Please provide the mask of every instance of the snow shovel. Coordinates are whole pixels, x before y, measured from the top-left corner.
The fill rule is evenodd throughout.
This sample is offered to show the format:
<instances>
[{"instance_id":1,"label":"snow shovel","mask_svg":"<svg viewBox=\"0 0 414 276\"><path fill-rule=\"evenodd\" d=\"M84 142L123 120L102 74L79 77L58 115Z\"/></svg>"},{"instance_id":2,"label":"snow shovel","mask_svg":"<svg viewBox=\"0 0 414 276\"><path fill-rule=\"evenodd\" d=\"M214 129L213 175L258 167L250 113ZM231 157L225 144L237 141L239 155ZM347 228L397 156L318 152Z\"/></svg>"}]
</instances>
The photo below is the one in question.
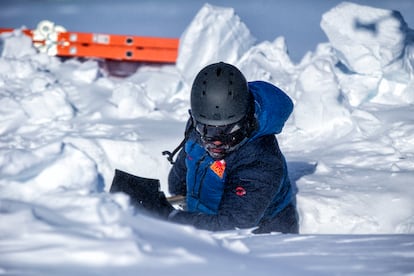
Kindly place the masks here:
<instances>
[{"instance_id":1,"label":"snow shovel","mask_svg":"<svg viewBox=\"0 0 414 276\"><path fill-rule=\"evenodd\" d=\"M130 196L131 204L138 209L150 212L155 209L158 208L157 203L159 202L160 190L160 183L158 179L154 179L141 177L130 174L121 170L116 169L110 190L110 193L122 192ZM185 200L185 196L173 196L166 199L172 204L180 204Z\"/></svg>"}]
</instances>

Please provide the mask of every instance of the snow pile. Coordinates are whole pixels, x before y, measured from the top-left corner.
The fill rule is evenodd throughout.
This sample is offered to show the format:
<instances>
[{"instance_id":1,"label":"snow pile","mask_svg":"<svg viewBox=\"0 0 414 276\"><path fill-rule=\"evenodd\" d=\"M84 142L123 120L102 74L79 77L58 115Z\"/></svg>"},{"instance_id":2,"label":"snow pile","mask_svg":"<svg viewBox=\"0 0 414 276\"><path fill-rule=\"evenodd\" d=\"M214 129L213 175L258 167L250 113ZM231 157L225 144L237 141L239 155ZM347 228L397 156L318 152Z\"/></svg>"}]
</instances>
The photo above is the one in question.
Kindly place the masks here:
<instances>
[{"instance_id":1,"label":"snow pile","mask_svg":"<svg viewBox=\"0 0 414 276\"><path fill-rule=\"evenodd\" d=\"M412 92L413 84L413 45L414 33L410 30L399 12L372 8L368 9L361 9L359 5L347 3L343 3L324 15L322 19L321 26L325 32L339 60L345 67L345 76L340 76L340 82L352 105L356 106L367 101L386 104L414 103L414 96ZM364 90L356 89L354 82L365 82Z\"/></svg>"},{"instance_id":2,"label":"snow pile","mask_svg":"<svg viewBox=\"0 0 414 276\"><path fill-rule=\"evenodd\" d=\"M298 65L290 60L284 37L255 44L255 40L233 9L204 5L182 36L177 66L140 66L134 75L123 79L106 76L96 61L62 60L35 52L28 39L19 30L2 36L2 55L0 59L0 211L0 230L0 274L25 274L34 269L42 274L72 275L76 273L110 275L117 273L157 275L168 273L172 265L177 273L188 275L200 267L203 274L234 272L248 274L274 275L275 266L282 272L290 274L345 272L374 273L413 272L414 196L413 180L414 156L413 33L398 13L344 2L323 15L321 25L330 42L320 44L315 52L309 52ZM170 165L161 154L163 150L172 149L181 141L189 103L189 88L196 73L207 64L221 60L230 62L240 67L248 79L269 81L285 90L295 102L295 110L278 140L287 158L291 180L296 189L301 233L306 235L277 235L252 236L248 230L211 233L155 220L139 215L133 216L126 196L104 193L109 190L115 167L143 177L159 178L165 191ZM357 250L359 263L344 263L342 254L353 256ZM328 266L319 256L330 257ZM322 233L343 235L317 235Z\"/></svg>"}]
</instances>

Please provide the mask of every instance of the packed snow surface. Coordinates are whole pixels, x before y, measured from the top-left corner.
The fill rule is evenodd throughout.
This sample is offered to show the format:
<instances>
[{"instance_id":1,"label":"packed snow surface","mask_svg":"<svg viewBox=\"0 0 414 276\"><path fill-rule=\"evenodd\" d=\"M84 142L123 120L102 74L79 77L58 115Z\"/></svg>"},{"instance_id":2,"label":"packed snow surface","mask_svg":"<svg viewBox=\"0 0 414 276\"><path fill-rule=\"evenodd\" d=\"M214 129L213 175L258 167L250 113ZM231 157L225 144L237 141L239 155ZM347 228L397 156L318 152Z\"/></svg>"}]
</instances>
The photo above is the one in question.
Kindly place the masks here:
<instances>
[{"instance_id":1,"label":"packed snow surface","mask_svg":"<svg viewBox=\"0 0 414 276\"><path fill-rule=\"evenodd\" d=\"M1 36L0 89L0 275L195 275L228 274L257 275L414 274L414 33L398 12L344 2L321 15L321 27L329 39L328 43L320 43L314 52L309 51L298 64L291 61L284 36L271 41L257 41L232 8L204 5L181 36L178 63L165 66L143 65L131 76L123 78L110 77L95 60L60 59L36 52L28 38L19 30ZM161 152L175 148L181 140L188 115L190 86L195 75L205 65L219 61L230 62L239 67L249 80L264 80L279 86L294 100L295 109L278 140L288 162L290 177L295 188L300 219L300 235L271 234L253 235L249 229L213 233L133 214L126 194L108 194L115 168L145 177L160 178L163 190L167 192L167 177L170 165Z\"/></svg>"}]
</instances>

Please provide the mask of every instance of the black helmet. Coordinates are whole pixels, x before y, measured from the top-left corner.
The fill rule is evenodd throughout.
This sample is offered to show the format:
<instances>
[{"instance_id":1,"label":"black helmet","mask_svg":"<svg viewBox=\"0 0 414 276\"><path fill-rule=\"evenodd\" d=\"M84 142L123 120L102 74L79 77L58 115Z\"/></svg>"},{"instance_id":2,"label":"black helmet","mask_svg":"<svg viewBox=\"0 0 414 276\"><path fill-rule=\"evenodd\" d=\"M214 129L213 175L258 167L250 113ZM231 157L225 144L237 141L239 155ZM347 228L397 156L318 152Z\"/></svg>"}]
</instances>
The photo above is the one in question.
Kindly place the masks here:
<instances>
[{"instance_id":1,"label":"black helmet","mask_svg":"<svg viewBox=\"0 0 414 276\"><path fill-rule=\"evenodd\" d=\"M213 64L207 66L200 71L193 82L191 93L191 110L193 118L198 122L203 124L217 126L227 125L235 123L244 118L247 114L251 105L251 95L249 91L247 81L241 72L235 66L221 62Z\"/></svg>"}]
</instances>

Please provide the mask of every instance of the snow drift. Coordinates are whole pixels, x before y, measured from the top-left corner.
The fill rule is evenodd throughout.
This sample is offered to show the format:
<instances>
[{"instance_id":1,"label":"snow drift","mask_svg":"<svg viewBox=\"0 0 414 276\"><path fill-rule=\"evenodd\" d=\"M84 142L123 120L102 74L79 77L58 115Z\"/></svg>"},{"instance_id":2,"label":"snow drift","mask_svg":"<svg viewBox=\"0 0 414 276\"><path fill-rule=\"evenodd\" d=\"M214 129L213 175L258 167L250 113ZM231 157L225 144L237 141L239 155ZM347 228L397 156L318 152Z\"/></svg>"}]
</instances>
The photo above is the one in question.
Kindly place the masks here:
<instances>
[{"instance_id":1,"label":"snow drift","mask_svg":"<svg viewBox=\"0 0 414 276\"><path fill-rule=\"evenodd\" d=\"M272 275L275 264L286 273L357 271L363 273L386 272L412 272L414 221L414 174L414 108L414 39L412 31L398 12L344 3L323 14L321 25L329 40L304 56L298 65L290 60L284 37L257 43L247 27L231 9L205 4L181 36L179 57L175 66L141 66L135 74L125 79L113 78L102 72L97 61L62 60L36 52L20 30L2 36L2 52L0 60L0 190L0 273L37 270L44 273L67 271L67 275L86 271L108 275L115 272L158 274L173 265L184 275L203 264L204 274L216 271L235 271L247 275L253 272ZM222 233L210 233L154 220L140 215L132 217L127 197L121 194L113 195L104 192L109 190L115 167L143 177L159 178L165 191L170 165L161 154L162 150L174 148L182 138L185 121L188 115L190 86L196 73L207 64L218 61L230 62L241 68L248 80L266 80L282 88L295 101L295 109L284 130L278 138L288 161L290 177L296 189L301 233L309 235L290 236L272 235L252 237L249 231L233 231ZM359 258L369 260L353 268L345 264L335 249L347 243L360 252ZM364 247L365 237L354 234L388 234L366 238L379 246L380 255ZM323 256L330 255L331 266L324 265L311 248L317 243L323 245L315 250ZM397 255L392 264L383 261L389 254ZM342 237L314 235L323 233L351 235ZM298 267L296 258L300 258L304 267ZM410 234L402 237L396 233Z\"/></svg>"}]
</instances>

